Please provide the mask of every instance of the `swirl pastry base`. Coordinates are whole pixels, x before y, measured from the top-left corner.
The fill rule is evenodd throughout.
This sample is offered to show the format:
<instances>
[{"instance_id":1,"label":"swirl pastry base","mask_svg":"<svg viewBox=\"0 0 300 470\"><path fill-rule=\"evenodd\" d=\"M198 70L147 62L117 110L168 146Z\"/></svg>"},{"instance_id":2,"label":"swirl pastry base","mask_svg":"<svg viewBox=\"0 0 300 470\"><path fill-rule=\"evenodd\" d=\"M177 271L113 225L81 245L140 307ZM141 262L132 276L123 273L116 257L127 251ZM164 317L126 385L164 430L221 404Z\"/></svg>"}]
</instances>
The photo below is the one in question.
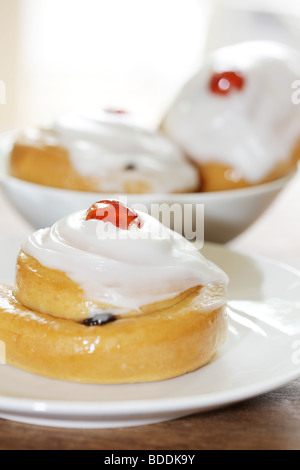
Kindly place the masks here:
<instances>
[{"instance_id":1,"label":"swirl pastry base","mask_svg":"<svg viewBox=\"0 0 300 470\"><path fill-rule=\"evenodd\" d=\"M240 189L255 186L245 179L238 176L236 171L226 165L216 162L197 164L201 177L201 191L205 192L224 191L236 189ZM257 184L264 184L284 177L295 170L300 159L300 141L291 157L285 162L278 165L274 169L268 176Z\"/></svg>"},{"instance_id":2,"label":"swirl pastry base","mask_svg":"<svg viewBox=\"0 0 300 470\"><path fill-rule=\"evenodd\" d=\"M7 364L34 374L54 379L74 382L104 384L114 384L158 381L173 378L196 370L209 362L226 339L227 329L227 317L225 303L209 311L202 311L200 298L201 288L196 288L174 306L160 310L134 318L121 318L114 322L103 326L89 327L69 319L62 319L30 310L18 302L9 287L0 286L0 340L5 343Z\"/></svg>"},{"instance_id":3,"label":"swirl pastry base","mask_svg":"<svg viewBox=\"0 0 300 470\"><path fill-rule=\"evenodd\" d=\"M33 257L21 251L17 259L15 285L13 291L14 296L21 304L34 311L52 315L52 316L82 322L90 317L90 313L91 309L102 310L112 310L117 317L119 308L109 305L95 302L87 299L83 290L64 273L57 270L50 269L42 265ZM121 310L122 317L136 317L140 315L152 313L161 310L169 309L177 305L179 301L183 301L188 296L195 291L195 287L173 298L141 307L138 311L134 310L125 313ZM215 288L211 294L217 303L224 298L224 293L223 289Z\"/></svg>"}]
</instances>

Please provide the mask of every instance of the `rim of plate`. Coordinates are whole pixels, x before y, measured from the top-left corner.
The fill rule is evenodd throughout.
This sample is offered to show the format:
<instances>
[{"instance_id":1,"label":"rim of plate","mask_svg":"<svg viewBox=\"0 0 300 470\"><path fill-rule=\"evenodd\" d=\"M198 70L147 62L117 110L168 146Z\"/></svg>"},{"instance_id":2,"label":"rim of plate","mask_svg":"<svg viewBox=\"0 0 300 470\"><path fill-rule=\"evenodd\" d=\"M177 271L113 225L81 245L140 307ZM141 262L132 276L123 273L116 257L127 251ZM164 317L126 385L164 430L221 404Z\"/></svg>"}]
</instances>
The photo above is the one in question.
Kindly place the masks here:
<instances>
[{"instance_id":1,"label":"rim of plate","mask_svg":"<svg viewBox=\"0 0 300 470\"><path fill-rule=\"evenodd\" d=\"M104 402L98 401L76 401L41 399L32 399L0 397L0 411L23 412L41 412L59 414L78 416L84 413L91 413L95 416L96 412L106 415L114 415L117 413L125 416L129 414L140 413L145 413L181 411L187 411L199 408L203 408L223 406L246 400L277 389L300 377L300 366L297 371L291 372L276 379L270 379L251 386L241 387L231 390L197 395L187 396L180 398L171 398L124 401L108 401Z\"/></svg>"}]
</instances>

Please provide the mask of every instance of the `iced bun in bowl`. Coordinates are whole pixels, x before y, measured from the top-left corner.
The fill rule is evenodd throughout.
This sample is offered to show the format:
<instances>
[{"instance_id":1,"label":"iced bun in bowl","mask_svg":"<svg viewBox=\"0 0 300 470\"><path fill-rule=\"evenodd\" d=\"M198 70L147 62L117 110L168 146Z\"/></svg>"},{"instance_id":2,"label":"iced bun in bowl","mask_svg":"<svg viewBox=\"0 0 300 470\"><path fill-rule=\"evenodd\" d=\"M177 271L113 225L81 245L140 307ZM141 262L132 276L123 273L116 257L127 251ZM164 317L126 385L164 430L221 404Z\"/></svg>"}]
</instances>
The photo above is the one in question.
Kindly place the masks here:
<instances>
[{"instance_id":1,"label":"iced bun in bowl","mask_svg":"<svg viewBox=\"0 0 300 470\"><path fill-rule=\"evenodd\" d=\"M185 153L200 171L202 184L201 191L206 192L222 191L250 187L270 182L284 177L295 170L300 157L300 107L292 101L293 85L300 77L300 56L298 52L283 44L269 41L250 41L218 49L207 57L198 73L185 85L163 119L162 128L167 136L182 148Z\"/></svg>"},{"instance_id":2,"label":"iced bun in bowl","mask_svg":"<svg viewBox=\"0 0 300 470\"><path fill-rule=\"evenodd\" d=\"M147 194L160 193L165 194L190 193L198 190L200 184L198 172L179 147L156 129L151 129L143 125L129 113L120 109L110 108L111 109L82 112L60 116L47 128L27 128L20 131L15 140L9 159L9 175L20 180L53 188L75 191L115 194Z\"/></svg>"}]
</instances>

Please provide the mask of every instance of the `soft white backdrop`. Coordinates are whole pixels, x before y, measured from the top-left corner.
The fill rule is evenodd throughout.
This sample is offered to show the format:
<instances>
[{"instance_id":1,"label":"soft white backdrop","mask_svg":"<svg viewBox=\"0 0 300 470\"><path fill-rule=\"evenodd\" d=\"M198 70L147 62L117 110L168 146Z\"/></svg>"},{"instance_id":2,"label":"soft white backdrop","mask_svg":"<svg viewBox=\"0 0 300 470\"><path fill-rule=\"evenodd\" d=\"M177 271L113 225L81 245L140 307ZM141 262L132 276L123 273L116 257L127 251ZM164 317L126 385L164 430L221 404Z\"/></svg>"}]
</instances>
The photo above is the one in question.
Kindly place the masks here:
<instances>
[{"instance_id":1,"label":"soft white backdrop","mask_svg":"<svg viewBox=\"0 0 300 470\"><path fill-rule=\"evenodd\" d=\"M128 109L150 124L156 125L181 86L198 69L204 53L222 45L253 38L267 38L278 39L300 48L300 0L183 0L0 0L0 81L6 82L6 105L0 105L0 127L18 125L46 123L58 114L84 107L97 106L115 106Z\"/></svg>"},{"instance_id":2,"label":"soft white backdrop","mask_svg":"<svg viewBox=\"0 0 300 470\"><path fill-rule=\"evenodd\" d=\"M13 0L16 12L9 21L16 23L17 49L12 47L9 53L11 62L16 61L12 74L17 75L17 83L13 84L16 103L14 114L18 124L44 122L59 113L87 106L116 106L125 108L138 114L150 123L157 121L181 85L199 67L207 31L209 3L205 0L31 0ZM9 0L0 0L0 5ZM11 46L12 39L6 42ZM13 103L8 100L8 106Z\"/></svg>"}]
</instances>

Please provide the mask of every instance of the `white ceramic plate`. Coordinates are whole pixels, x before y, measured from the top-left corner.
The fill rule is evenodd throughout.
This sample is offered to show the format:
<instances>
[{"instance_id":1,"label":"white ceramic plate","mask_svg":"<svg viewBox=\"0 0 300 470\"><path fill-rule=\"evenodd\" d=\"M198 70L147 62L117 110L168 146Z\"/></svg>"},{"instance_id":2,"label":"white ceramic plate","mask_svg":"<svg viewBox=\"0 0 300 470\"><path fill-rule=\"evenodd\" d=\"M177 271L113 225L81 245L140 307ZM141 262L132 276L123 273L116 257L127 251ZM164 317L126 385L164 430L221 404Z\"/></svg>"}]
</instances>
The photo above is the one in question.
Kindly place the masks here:
<instances>
[{"instance_id":1,"label":"white ceramic plate","mask_svg":"<svg viewBox=\"0 0 300 470\"><path fill-rule=\"evenodd\" d=\"M206 244L203 253L226 270L231 279L229 308L230 322L228 340L218 355L210 364L196 372L174 379L158 383L115 386L106 386L73 384L41 378L15 369L6 365L0 366L0 417L11 420L39 425L76 428L97 428L133 426L165 421L229 405L273 390L300 376L300 303L299 299L300 273L292 269L262 258L248 256L216 245ZM19 241L2 241L0 243L0 282L13 283L15 258L19 248Z\"/></svg>"},{"instance_id":2,"label":"white ceramic plate","mask_svg":"<svg viewBox=\"0 0 300 470\"><path fill-rule=\"evenodd\" d=\"M164 224L185 235L196 230L198 226L197 222L200 211L201 218L203 212L199 206L204 206L205 220L205 238L209 241L219 243L226 243L239 235L258 219L286 186L293 175L265 184L249 188L227 191L207 193L177 194L158 194L132 195L128 196L127 201L130 205L142 205L145 211L155 216L154 212L158 205ZM104 199L119 198L121 195L90 193L52 188L27 182L11 177L7 171L7 162L13 139L14 133L0 134L0 183L7 196L16 208L35 229L52 226L59 219L70 213L82 210L86 210L95 202ZM168 220L170 206L173 214Z\"/></svg>"}]
</instances>

